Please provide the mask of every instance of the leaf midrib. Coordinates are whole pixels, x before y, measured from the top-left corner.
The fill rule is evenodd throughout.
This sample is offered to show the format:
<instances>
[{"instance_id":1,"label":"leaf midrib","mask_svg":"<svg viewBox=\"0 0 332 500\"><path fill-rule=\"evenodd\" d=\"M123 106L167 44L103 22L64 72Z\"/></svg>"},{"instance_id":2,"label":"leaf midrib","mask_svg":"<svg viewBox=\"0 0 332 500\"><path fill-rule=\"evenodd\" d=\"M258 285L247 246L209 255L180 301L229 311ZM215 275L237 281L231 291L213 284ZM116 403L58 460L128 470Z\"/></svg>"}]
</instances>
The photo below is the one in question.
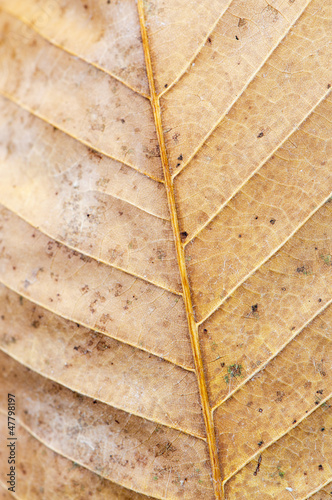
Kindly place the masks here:
<instances>
[{"instance_id":1,"label":"leaf midrib","mask_svg":"<svg viewBox=\"0 0 332 500\"><path fill-rule=\"evenodd\" d=\"M197 379L206 431L206 435L210 458L212 471L212 479L216 500L222 500L224 496L220 465L217 448L213 417L209 401L204 371L203 361L199 343L198 327L194 319L194 312L185 260L184 248L181 239L172 178L169 165L162 124L160 101L155 88L154 77L150 53L150 47L145 22L145 16L143 0L137 0L140 26L147 73L150 90L150 98L159 145L164 176L167 198L169 207L179 269L183 292L183 298L185 306L188 325Z\"/></svg>"}]
</instances>

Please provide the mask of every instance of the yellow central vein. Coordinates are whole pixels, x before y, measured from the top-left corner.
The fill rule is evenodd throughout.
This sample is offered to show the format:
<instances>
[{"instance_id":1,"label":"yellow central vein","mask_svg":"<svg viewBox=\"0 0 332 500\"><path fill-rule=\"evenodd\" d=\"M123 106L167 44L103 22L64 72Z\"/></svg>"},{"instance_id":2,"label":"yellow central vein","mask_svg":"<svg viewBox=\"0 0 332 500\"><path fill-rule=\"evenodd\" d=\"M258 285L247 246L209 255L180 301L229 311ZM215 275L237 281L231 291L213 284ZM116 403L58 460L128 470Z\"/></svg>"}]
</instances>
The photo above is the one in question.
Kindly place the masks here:
<instances>
[{"instance_id":1,"label":"yellow central vein","mask_svg":"<svg viewBox=\"0 0 332 500\"><path fill-rule=\"evenodd\" d=\"M143 45L148 79L150 88L151 102L159 144L162 164L164 173L165 184L176 248L179 270L182 284L184 300L196 372L207 436L207 440L212 468L213 485L215 494L217 500L222 500L224 496L220 467L217 449L213 417L209 402L202 358L199 342L198 331L198 327L194 319L194 314L187 272L185 262L184 248L181 239L174 194L173 183L170 171L162 126L160 103L155 87L148 37L145 22L145 16L143 2L145 0L138 0L137 4Z\"/></svg>"}]
</instances>

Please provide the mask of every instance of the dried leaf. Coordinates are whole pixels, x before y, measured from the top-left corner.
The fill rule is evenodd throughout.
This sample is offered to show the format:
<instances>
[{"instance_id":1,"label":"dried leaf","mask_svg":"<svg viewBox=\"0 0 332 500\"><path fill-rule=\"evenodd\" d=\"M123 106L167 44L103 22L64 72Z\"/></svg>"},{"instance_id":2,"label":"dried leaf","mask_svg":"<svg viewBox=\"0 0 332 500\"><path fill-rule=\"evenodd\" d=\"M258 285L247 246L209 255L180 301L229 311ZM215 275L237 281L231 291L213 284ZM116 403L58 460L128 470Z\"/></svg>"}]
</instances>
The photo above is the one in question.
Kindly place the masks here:
<instances>
[{"instance_id":1,"label":"dried leaf","mask_svg":"<svg viewBox=\"0 0 332 500\"><path fill-rule=\"evenodd\" d=\"M193 3L174 0L47 0L0 0L0 435L8 437L7 393L15 394L17 447L15 499L26 500L74 498L119 499L326 500L332 496L332 302L332 179L331 2L300 0L213 0ZM0 445L0 499L9 500L7 448Z\"/></svg>"}]
</instances>

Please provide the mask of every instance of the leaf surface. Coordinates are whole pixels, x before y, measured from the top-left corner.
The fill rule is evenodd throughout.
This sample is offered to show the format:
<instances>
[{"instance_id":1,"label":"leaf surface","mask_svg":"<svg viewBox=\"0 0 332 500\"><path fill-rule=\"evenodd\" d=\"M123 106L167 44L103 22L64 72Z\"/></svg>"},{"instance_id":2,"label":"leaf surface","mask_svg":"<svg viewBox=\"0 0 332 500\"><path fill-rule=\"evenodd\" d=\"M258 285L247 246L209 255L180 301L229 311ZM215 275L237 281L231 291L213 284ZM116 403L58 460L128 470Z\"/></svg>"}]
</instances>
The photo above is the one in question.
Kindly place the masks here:
<instances>
[{"instance_id":1,"label":"leaf surface","mask_svg":"<svg viewBox=\"0 0 332 500\"><path fill-rule=\"evenodd\" d=\"M331 1L305 0L180 2L176 0L40 1L0 0L0 425L4 436L7 431L7 393L14 393L17 399L16 430L20 442L16 499L170 499L324 500L331 497L332 464L331 375L332 290L331 167ZM7 458L3 447L0 451L0 498L12 498L6 487Z\"/></svg>"}]
</instances>

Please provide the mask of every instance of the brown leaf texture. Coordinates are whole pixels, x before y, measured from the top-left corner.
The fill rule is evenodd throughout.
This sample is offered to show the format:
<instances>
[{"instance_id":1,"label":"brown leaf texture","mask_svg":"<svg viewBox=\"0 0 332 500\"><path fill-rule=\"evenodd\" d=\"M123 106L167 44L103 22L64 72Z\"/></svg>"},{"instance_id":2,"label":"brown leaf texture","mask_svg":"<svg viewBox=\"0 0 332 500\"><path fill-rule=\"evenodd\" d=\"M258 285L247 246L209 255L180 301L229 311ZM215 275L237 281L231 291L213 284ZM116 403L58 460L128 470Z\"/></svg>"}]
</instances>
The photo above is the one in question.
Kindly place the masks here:
<instances>
[{"instance_id":1,"label":"brown leaf texture","mask_svg":"<svg viewBox=\"0 0 332 500\"><path fill-rule=\"evenodd\" d=\"M167 500L326 500L332 497L332 112L331 90L332 2L315 0L211 0L202 2L167 0L0 0L0 500L162 499ZM15 494L7 490L7 394L16 395L17 479Z\"/></svg>"}]
</instances>

